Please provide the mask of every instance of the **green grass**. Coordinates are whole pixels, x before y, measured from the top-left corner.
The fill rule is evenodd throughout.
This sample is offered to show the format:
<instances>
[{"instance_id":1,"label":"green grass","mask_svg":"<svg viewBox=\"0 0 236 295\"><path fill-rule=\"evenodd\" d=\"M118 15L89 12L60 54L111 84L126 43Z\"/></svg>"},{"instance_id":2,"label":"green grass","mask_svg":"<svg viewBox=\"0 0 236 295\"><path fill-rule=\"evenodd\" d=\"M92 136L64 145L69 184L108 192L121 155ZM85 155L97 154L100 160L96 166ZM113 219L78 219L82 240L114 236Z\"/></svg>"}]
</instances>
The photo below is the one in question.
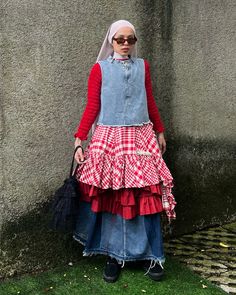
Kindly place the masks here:
<instances>
[{"instance_id":1,"label":"green grass","mask_svg":"<svg viewBox=\"0 0 236 295\"><path fill-rule=\"evenodd\" d=\"M161 295L208 295L210 294L215 295L226 294L226 293L190 271L189 268L182 265L173 258L167 257L166 262L164 265L165 271L165 276L161 282L152 281L149 277L145 276L143 270L139 268L135 268L131 266L125 266L118 281L112 284L104 282L102 278L103 267L105 261L105 257L94 257L90 258L83 258L79 263L72 266L67 266L50 271L34 275L26 275L19 278L9 279L0 284L0 295L39 295L43 294L66 295L76 295L80 294L91 295L134 295L143 294L152 295L156 294ZM208 286L203 289L203 285Z\"/></svg>"}]
</instances>

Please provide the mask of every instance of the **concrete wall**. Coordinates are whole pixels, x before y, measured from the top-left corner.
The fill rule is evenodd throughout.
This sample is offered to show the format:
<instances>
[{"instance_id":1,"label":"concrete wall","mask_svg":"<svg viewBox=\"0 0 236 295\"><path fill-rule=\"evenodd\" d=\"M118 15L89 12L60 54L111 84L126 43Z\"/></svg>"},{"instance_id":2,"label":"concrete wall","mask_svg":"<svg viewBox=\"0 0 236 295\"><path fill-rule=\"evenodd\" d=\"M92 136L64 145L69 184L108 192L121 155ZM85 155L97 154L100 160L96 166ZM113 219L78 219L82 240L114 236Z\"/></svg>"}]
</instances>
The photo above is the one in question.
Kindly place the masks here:
<instances>
[{"instance_id":1,"label":"concrete wall","mask_svg":"<svg viewBox=\"0 0 236 295\"><path fill-rule=\"evenodd\" d=\"M53 192L67 175L73 146L73 135L85 105L87 79L90 68L95 60L108 27L112 21L119 19L129 19L137 28L138 32L140 56L148 59L151 64L154 91L167 131L168 149L165 158L175 178L178 219L174 225L174 233L178 234L214 223L219 223L234 219L236 205L233 196L233 159L234 155L233 118L233 95L235 91L233 77L233 15L234 1L108 1L41 1L18 0L1 2L0 11L0 53L1 57L0 72L0 117L1 155L0 238L1 242L0 255L0 277L37 269L48 268L80 257L80 248L71 241L71 237L58 235L47 230L47 203Z\"/></svg>"},{"instance_id":2,"label":"concrete wall","mask_svg":"<svg viewBox=\"0 0 236 295\"><path fill-rule=\"evenodd\" d=\"M236 2L219 0L213 1L182 1L173 1L172 10L172 84L171 88L172 100L169 115L171 119L171 151L168 155L170 159L174 155L174 161L171 165L175 175L177 200L178 204L178 220L175 228L181 227L181 231L189 231L212 224L220 224L236 218L235 182L235 144L236 140L235 133L235 95L236 91L235 74L236 70L235 63L235 20Z\"/></svg>"}]
</instances>

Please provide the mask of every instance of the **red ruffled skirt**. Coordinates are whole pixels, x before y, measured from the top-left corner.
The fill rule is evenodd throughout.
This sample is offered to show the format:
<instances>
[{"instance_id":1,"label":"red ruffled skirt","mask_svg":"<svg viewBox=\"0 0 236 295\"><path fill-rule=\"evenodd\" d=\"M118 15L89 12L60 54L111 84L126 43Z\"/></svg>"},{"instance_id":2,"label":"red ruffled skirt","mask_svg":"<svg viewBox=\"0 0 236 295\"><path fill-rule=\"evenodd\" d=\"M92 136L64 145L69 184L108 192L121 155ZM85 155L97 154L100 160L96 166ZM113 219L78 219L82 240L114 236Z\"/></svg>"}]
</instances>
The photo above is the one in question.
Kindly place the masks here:
<instances>
[{"instance_id":1,"label":"red ruffled skirt","mask_svg":"<svg viewBox=\"0 0 236 295\"><path fill-rule=\"evenodd\" d=\"M157 139L152 127L152 123L139 126L126 126L116 127L97 125L90 142L85 151L86 160L78 169L76 175L81 194L81 200L91 203L91 209L95 212L108 212L121 215L124 219L131 219L138 215L154 214L160 212L165 211L169 220L177 218L174 210L176 203L171 191L173 186L173 179L168 168L163 159L158 144Z\"/></svg>"}]
</instances>

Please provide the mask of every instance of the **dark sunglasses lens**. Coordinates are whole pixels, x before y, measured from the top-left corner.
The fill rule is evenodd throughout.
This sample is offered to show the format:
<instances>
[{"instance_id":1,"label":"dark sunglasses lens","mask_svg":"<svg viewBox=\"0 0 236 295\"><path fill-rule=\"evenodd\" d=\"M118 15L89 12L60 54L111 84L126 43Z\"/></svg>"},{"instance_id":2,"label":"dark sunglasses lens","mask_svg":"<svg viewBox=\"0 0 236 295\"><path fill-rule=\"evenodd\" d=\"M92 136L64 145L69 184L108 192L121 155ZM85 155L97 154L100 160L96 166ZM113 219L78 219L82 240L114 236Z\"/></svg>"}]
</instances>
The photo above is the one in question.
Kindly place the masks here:
<instances>
[{"instance_id":1,"label":"dark sunglasses lens","mask_svg":"<svg viewBox=\"0 0 236 295\"><path fill-rule=\"evenodd\" d=\"M127 40L128 44L132 44L131 45L136 43L136 38L128 38Z\"/></svg>"},{"instance_id":2,"label":"dark sunglasses lens","mask_svg":"<svg viewBox=\"0 0 236 295\"><path fill-rule=\"evenodd\" d=\"M125 39L123 38L117 38L116 41L118 44L124 44L125 43Z\"/></svg>"},{"instance_id":3,"label":"dark sunglasses lens","mask_svg":"<svg viewBox=\"0 0 236 295\"><path fill-rule=\"evenodd\" d=\"M128 44L132 45L136 43L137 39L135 38L130 38L126 39L122 38L118 38L116 39L115 39L117 43L117 44L121 45L119 44L124 44L127 39Z\"/></svg>"}]
</instances>

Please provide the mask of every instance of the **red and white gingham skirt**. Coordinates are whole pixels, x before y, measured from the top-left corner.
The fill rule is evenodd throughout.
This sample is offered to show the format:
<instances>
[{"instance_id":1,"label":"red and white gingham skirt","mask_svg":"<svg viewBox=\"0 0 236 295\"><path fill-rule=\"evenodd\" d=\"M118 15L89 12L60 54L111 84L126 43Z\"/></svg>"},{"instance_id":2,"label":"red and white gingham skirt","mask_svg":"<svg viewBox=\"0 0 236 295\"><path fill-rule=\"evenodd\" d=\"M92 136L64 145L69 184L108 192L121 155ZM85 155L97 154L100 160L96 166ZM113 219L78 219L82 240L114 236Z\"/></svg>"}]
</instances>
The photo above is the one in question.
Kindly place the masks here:
<instances>
[{"instance_id":1,"label":"red and white gingham skirt","mask_svg":"<svg viewBox=\"0 0 236 295\"><path fill-rule=\"evenodd\" d=\"M108 211L119 214L126 218L132 218L138 214L150 214L160 212L165 210L169 219L175 218L175 213L174 208L176 203L171 192L173 185L173 179L170 172L163 159L160 151L155 133L151 123L140 126L126 126L116 127L97 125L90 142L85 151L86 162L81 165L77 171L77 177L84 200L92 202L92 210L96 212L104 211ZM107 201L103 199L106 194Z\"/></svg>"}]
</instances>

